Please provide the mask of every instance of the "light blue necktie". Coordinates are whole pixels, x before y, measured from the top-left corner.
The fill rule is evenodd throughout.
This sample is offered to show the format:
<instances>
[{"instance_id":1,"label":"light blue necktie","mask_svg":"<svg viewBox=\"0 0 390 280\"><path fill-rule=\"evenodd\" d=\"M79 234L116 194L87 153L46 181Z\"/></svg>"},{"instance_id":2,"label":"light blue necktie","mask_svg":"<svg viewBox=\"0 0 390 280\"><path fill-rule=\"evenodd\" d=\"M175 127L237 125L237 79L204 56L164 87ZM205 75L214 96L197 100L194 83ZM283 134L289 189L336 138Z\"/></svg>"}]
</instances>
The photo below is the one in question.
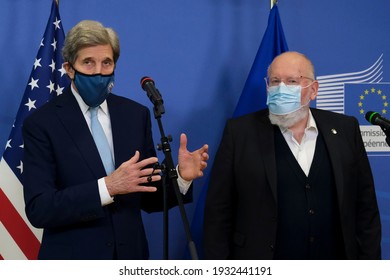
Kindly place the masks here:
<instances>
[{"instance_id":1,"label":"light blue necktie","mask_svg":"<svg viewBox=\"0 0 390 280\"><path fill-rule=\"evenodd\" d=\"M90 107L89 110L91 114L91 129L94 140L97 147L107 175L111 174L115 169L113 159L108 141L105 134L103 129L98 119L97 113L98 113L99 106L97 107Z\"/></svg>"}]
</instances>

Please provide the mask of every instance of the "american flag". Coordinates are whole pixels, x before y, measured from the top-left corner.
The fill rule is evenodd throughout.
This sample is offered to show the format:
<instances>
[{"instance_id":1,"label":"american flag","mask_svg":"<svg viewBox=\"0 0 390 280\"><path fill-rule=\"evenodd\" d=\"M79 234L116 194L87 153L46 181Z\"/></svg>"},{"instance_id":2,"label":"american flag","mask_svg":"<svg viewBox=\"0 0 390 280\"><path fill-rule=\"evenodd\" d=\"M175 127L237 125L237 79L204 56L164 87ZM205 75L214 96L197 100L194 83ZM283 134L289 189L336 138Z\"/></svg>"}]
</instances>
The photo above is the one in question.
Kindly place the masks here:
<instances>
[{"instance_id":1,"label":"american flag","mask_svg":"<svg viewBox=\"0 0 390 280\"><path fill-rule=\"evenodd\" d=\"M57 1L53 0L50 16L42 39L39 48L18 112L4 151L0 164L0 259L37 259L41 236L41 230L35 228L31 226L26 217L24 209L23 190L21 179L23 172L23 150L22 127L24 119L45 103L56 95L60 95L70 82L62 66L63 62L61 52L65 35L60 18Z\"/></svg>"}]
</instances>

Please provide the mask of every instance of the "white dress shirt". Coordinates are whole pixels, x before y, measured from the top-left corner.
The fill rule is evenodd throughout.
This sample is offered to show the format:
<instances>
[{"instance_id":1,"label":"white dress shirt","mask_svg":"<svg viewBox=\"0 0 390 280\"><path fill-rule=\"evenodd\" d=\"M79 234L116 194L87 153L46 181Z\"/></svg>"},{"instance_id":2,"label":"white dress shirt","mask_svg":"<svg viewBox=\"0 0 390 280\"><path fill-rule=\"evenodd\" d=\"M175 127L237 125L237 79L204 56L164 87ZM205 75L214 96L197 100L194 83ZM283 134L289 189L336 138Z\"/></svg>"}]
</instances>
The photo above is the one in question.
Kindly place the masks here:
<instances>
[{"instance_id":1,"label":"white dress shirt","mask_svg":"<svg viewBox=\"0 0 390 280\"><path fill-rule=\"evenodd\" d=\"M114 152L113 141L110 116L106 100L99 106L98 115L98 119L102 126L108 141L113 159L115 163ZM102 206L115 202L114 201L113 197L111 197L106 186L104 178L100 178L98 181L98 185L101 202ZM71 88L72 92L75 97L82 112L89 128L91 131L91 121L89 107L83 100L80 95L76 92L72 86ZM178 179L177 179L180 191L182 194L186 194L192 182L193 181L187 181L180 177L177 166L176 168L178 175Z\"/></svg>"},{"instance_id":2,"label":"white dress shirt","mask_svg":"<svg viewBox=\"0 0 390 280\"><path fill-rule=\"evenodd\" d=\"M306 128L305 127L304 135L300 144L295 139L292 131L286 128L280 128L283 135L290 149L303 171L308 176L313 159L315 150L316 142L318 134L318 130L314 118L309 110L309 117Z\"/></svg>"}]
</instances>

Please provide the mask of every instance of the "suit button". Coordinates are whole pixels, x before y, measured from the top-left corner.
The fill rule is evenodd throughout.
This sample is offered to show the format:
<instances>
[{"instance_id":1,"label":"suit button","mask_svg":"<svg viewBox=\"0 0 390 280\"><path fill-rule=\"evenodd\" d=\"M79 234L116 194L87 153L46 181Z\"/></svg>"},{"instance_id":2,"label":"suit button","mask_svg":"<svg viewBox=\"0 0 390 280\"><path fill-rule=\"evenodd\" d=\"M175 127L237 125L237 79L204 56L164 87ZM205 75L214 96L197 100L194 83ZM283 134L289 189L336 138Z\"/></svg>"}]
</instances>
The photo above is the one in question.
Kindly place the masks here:
<instances>
[{"instance_id":1,"label":"suit button","mask_svg":"<svg viewBox=\"0 0 390 280\"><path fill-rule=\"evenodd\" d=\"M307 190L311 189L311 186L308 184L306 184L305 187Z\"/></svg>"},{"instance_id":2,"label":"suit button","mask_svg":"<svg viewBox=\"0 0 390 280\"><path fill-rule=\"evenodd\" d=\"M107 241L106 244L107 247L109 247L113 246L113 243L111 241Z\"/></svg>"},{"instance_id":3,"label":"suit button","mask_svg":"<svg viewBox=\"0 0 390 280\"><path fill-rule=\"evenodd\" d=\"M272 244L268 247L270 247L271 251L274 251L274 245Z\"/></svg>"},{"instance_id":4,"label":"suit button","mask_svg":"<svg viewBox=\"0 0 390 280\"><path fill-rule=\"evenodd\" d=\"M310 215L314 215L315 211L312 209L310 209L309 212Z\"/></svg>"}]
</instances>

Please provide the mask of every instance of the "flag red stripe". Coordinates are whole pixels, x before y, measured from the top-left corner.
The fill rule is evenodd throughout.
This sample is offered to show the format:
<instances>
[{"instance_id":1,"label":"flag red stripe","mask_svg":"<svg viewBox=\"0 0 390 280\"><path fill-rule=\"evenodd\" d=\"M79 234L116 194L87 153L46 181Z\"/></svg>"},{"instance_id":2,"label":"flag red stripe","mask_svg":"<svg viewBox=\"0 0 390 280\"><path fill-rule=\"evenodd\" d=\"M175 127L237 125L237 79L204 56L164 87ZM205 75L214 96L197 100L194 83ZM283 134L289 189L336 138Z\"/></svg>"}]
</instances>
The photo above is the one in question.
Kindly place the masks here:
<instances>
[{"instance_id":1,"label":"flag red stripe","mask_svg":"<svg viewBox=\"0 0 390 280\"><path fill-rule=\"evenodd\" d=\"M34 234L28 226L10 201L1 188L0 189L0 220L4 225L7 230L18 245L27 258L28 259L37 259L40 243Z\"/></svg>"}]
</instances>

